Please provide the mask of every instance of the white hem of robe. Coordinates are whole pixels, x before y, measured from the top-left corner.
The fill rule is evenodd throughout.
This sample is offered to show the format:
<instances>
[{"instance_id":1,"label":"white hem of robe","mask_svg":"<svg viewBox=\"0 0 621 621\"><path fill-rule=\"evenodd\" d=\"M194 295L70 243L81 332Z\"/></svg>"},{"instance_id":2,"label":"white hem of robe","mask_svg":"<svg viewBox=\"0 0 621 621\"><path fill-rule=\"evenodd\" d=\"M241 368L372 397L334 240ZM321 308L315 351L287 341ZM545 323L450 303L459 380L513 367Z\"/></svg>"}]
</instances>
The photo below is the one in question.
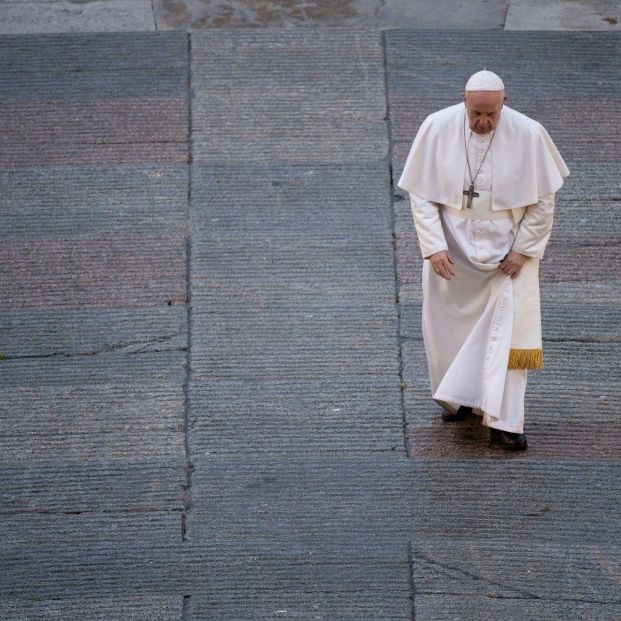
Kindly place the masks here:
<instances>
[{"instance_id":1,"label":"white hem of robe","mask_svg":"<svg viewBox=\"0 0 621 621\"><path fill-rule=\"evenodd\" d=\"M499 283L488 300L484 310L447 368L433 394L433 399L440 402L467 406L481 410L492 425L500 420L502 400L504 391L511 340L513 320L513 289L511 278L499 272L498 277ZM440 278L431 272L429 262L425 262L424 271L427 277ZM478 366L477 361L483 361L482 369Z\"/></svg>"}]
</instances>

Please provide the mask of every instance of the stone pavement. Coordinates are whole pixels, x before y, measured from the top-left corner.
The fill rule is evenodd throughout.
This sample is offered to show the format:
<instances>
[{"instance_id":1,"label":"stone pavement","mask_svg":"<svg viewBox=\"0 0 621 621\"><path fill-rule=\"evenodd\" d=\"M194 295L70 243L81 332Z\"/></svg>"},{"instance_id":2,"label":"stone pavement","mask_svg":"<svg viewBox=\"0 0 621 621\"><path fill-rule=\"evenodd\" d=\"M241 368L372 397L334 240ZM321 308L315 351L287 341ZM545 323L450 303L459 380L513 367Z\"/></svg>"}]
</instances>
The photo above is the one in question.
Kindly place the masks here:
<instances>
[{"instance_id":1,"label":"stone pavement","mask_svg":"<svg viewBox=\"0 0 621 621\"><path fill-rule=\"evenodd\" d=\"M620 594L618 362L619 316L618 131L620 42L617 34L330 29L8 35L0 38L2 265L0 491L0 619L295 620L618 620L621 616ZM455 101L464 79L485 63L506 80L512 105L544 122L573 171L558 199L557 223L542 270L546 368L530 375L527 426L531 449L518 456L487 448L485 431L476 424L444 425L429 395L420 330L420 258L407 201L394 184L418 124L428 112Z\"/></svg>"}]
</instances>

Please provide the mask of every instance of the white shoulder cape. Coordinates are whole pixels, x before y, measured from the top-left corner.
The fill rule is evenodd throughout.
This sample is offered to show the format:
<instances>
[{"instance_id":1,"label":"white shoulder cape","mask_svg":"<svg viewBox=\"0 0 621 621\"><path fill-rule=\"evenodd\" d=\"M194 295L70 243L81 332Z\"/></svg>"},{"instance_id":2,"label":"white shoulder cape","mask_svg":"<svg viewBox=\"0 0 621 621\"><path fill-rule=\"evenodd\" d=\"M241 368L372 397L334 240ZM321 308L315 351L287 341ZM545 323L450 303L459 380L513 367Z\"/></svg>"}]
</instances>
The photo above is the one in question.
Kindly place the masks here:
<instances>
[{"instance_id":1,"label":"white shoulder cape","mask_svg":"<svg viewBox=\"0 0 621 621\"><path fill-rule=\"evenodd\" d=\"M492 166L492 210L513 209L537 203L539 198L558 191L569 171L550 137L541 124L505 105L502 109L491 148ZM413 143L398 185L402 189L431 201L458 209L462 209L463 185L466 158L464 140L464 118L466 114L465 104L461 103L430 114L422 124ZM466 137L470 131L466 122Z\"/></svg>"}]
</instances>

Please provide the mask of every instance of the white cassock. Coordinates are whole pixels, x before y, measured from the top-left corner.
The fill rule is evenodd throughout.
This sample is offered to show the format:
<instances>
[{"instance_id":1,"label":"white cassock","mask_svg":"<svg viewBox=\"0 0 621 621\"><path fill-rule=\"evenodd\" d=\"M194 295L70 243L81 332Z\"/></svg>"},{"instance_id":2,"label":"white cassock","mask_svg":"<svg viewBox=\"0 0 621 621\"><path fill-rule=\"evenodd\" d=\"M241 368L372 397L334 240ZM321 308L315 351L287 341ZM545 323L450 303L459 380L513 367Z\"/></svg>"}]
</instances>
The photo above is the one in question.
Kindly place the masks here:
<instances>
[{"instance_id":1,"label":"white cassock","mask_svg":"<svg viewBox=\"0 0 621 621\"><path fill-rule=\"evenodd\" d=\"M469 406L482 417L484 425L516 433L523 433L527 369L541 367L541 334L538 283L538 268L551 232L554 207L554 195L559 182L541 183L535 190L538 199L525 204L523 195L508 201L498 200L497 187L506 188L507 181L498 170L499 159L506 164L507 154L498 151L503 148L503 137L497 133L487 157L483 159L493 134L479 135L471 132L466 124L466 142L473 176L481 166L475 185L476 196L469 209L463 193L470 185L462 130L460 138L463 164L457 176L462 203L451 206L433 200L428 184L416 183L421 167L428 174L435 175L428 161L420 163L425 154L424 134L415 141L398 186L409 191L414 221L423 258L446 249L454 261L455 275L448 281L435 274L428 260L423 263L423 334L433 398L447 410L454 412L461 406ZM511 249L529 257L519 276L513 279L498 269L499 264ZM552 144L561 182L568 172ZM465 114L465 108L452 107L453 131L457 115ZM452 192L449 181L440 179L444 194ZM519 131L522 114L510 111ZM504 107L496 132L507 117ZM517 130L507 122L504 129ZM459 169L461 162L457 157L454 166ZM433 138L437 141L437 133L432 126Z\"/></svg>"}]
</instances>

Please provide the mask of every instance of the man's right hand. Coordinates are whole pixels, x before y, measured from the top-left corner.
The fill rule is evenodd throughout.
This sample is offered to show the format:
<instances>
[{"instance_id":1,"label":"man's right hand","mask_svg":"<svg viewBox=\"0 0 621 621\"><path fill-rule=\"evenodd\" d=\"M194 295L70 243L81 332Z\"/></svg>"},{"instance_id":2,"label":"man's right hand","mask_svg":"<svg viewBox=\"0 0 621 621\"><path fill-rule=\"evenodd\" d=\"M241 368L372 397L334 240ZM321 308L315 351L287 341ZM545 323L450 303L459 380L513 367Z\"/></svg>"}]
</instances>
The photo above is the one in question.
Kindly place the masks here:
<instances>
[{"instance_id":1,"label":"man's right hand","mask_svg":"<svg viewBox=\"0 0 621 621\"><path fill-rule=\"evenodd\" d=\"M437 275L449 280L454 276L455 272L452 266L455 263L447 251L440 251L430 256L429 258L432 268Z\"/></svg>"}]
</instances>

